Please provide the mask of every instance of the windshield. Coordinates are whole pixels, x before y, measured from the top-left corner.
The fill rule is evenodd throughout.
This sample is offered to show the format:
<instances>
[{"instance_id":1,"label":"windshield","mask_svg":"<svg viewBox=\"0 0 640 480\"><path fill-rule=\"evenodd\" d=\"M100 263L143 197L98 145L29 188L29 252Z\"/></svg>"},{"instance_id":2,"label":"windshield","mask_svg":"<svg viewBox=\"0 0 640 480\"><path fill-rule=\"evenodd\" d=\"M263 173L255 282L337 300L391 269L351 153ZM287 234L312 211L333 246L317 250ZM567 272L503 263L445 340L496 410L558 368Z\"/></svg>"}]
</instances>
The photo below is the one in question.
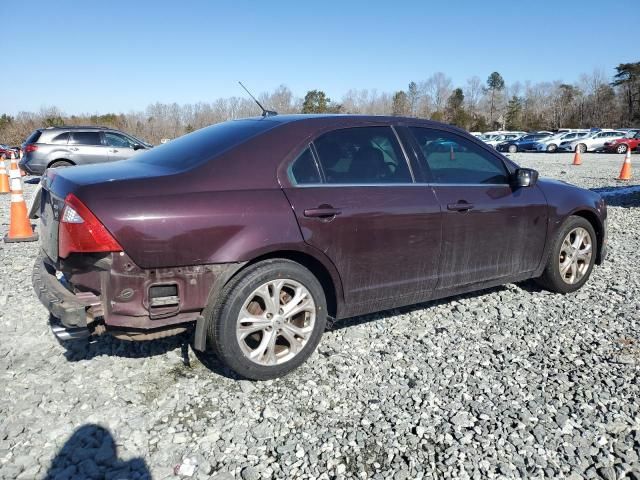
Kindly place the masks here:
<instances>
[{"instance_id":1,"label":"windshield","mask_svg":"<svg viewBox=\"0 0 640 480\"><path fill-rule=\"evenodd\" d=\"M633 138L637 136L640 132L634 131L630 131L626 133L625 138Z\"/></svg>"},{"instance_id":2,"label":"windshield","mask_svg":"<svg viewBox=\"0 0 640 480\"><path fill-rule=\"evenodd\" d=\"M144 152L133 157L130 161L134 161L176 168L191 167L212 159L232 148L278 125L279 123L264 119L246 119L223 122L201 129Z\"/></svg>"}]
</instances>

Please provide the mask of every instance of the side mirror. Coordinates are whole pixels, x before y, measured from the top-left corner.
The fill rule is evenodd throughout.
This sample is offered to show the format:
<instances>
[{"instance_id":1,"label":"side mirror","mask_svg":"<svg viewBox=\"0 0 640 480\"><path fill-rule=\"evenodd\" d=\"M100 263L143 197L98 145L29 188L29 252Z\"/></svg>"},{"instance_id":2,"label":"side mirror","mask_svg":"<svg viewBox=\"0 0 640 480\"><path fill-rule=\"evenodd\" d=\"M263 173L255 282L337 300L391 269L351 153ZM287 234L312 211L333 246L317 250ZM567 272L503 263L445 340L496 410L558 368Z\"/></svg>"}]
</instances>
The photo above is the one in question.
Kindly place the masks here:
<instances>
[{"instance_id":1,"label":"side mirror","mask_svg":"<svg viewBox=\"0 0 640 480\"><path fill-rule=\"evenodd\" d=\"M143 149L144 147L142 145L138 144L134 144L133 147L134 151L135 150Z\"/></svg>"},{"instance_id":2,"label":"side mirror","mask_svg":"<svg viewBox=\"0 0 640 480\"><path fill-rule=\"evenodd\" d=\"M530 187L535 185L539 176L538 171L528 168L518 168L513 176L514 180L513 182L516 187Z\"/></svg>"}]
</instances>

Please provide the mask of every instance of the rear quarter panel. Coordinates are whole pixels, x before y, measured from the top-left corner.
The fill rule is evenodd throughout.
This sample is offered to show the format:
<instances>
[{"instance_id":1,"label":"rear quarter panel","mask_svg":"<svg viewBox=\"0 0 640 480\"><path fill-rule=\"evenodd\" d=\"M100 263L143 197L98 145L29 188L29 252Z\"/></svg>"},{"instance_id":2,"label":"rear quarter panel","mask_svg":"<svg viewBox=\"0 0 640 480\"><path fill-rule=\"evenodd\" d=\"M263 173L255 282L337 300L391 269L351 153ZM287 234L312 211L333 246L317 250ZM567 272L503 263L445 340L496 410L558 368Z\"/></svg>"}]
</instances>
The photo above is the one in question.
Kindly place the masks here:
<instances>
[{"instance_id":1,"label":"rear quarter panel","mask_svg":"<svg viewBox=\"0 0 640 480\"><path fill-rule=\"evenodd\" d=\"M135 197L110 197L87 205L107 227L136 264L143 268L167 267L247 261L280 247L287 248L303 241L290 205L280 189L262 189L264 190L208 191L185 193L159 193Z\"/></svg>"}]
</instances>

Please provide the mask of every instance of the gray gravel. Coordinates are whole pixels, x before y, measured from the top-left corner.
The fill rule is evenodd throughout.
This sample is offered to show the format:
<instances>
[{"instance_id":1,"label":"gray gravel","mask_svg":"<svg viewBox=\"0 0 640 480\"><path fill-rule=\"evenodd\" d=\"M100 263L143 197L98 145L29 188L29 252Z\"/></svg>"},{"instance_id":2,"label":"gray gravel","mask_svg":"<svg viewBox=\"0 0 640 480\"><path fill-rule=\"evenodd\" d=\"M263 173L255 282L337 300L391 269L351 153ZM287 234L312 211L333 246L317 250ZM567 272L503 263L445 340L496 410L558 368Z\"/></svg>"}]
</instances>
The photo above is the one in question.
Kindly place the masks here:
<instances>
[{"instance_id":1,"label":"gray gravel","mask_svg":"<svg viewBox=\"0 0 640 480\"><path fill-rule=\"evenodd\" d=\"M30 275L37 244L0 244L0 479L60 478L153 479L173 478L197 464L193 478L258 480L272 478L555 478L640 478L640 389L638 383L640 364L640 195L610 196L610 257L580 292L565 296L550 294L527 283L349 320L326 334L318 350L304 366L284 379L259 383L237 381L211 358L195 356L182 338L135 344L102 337L92 343L78 342L62 345L50 333L47 313L32 293ZM609 189L639 182L615 182L623 157L585 154L582 167L571 167L571 155L515 154L516 162L539 169L544 174L590 188ZM0 198L0 234L7 232L9 198Z\"/></svg>"}]
</instances>

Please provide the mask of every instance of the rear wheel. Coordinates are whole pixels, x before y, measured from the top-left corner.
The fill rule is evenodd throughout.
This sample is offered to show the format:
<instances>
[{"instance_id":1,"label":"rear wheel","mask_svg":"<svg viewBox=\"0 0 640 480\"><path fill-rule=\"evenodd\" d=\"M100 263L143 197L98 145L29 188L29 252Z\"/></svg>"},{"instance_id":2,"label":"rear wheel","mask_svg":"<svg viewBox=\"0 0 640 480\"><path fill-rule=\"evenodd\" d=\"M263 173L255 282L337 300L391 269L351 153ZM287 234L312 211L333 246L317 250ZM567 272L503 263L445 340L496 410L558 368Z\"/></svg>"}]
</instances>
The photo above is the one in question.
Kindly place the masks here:
<instances>
[{"instance_id":1,"label":"rear wheel","mask_svg":"<svg viewBox=\"0 0 640 480\"><path fill-rule=\"evenodd\" d=\"M623 144L619 144L616 148L616 152L620 154L624 154L627 152L628 148L628 147L626 144L622 143Z\"/></svg>"},{"instance_id":2,"label":"rear wheel","mask_svg":"<svg viewBox=\"0 0 640 480\"><path fill-rule=\"evenodd\" d=\"M543 275L536 281L549 290L560 293L569 293L580 289L588 279L593 269L597 247L597 239L592 224L581 216L570 216L559 230L551 246L552 250L549 256Z\"/></svg>"},{"instance_id":3,"label":"rear wheel","mask_svg":"<svg viewBox=\"0 0 640 480\"><path fill-rule=\"evenodd\" d=\"M304 267L290 260L278 259L258 263L246 269L224 287L209 316L208 341L219 358L238 374L249 379L263 380L284 376L302 364L317 347L326 325L326 301L322 287L314 275Z\"/></svg>"},{"instance_id":4,"label":"rear wheel","mask_svg":"<svg viewBox=\"0 0 640 480\"><path fill-rule=\"evenodd\" d=\"M73 163L70 162L65 160L57 160L52 163L49 167L50 168L63 168L73 166Z\"/></svg>"},{"instance_id":5,"label":"rear wheel","mask_svg":"<svg viewBox=\"0 0 640 480\"><path fill-rule=\"evenodd\" d=\"M547 146L547 152L552 153L553 153L557 150L558 146L552 143Z\"/></svg>"},{"instance_id":6,"label":"rear wheel","mask_svg":"<svg viewBox=\"0 0 640 480\"><path fill-rule=\"evenodd\" d=\"M586 144L582 143L581 143L576 146L576 151L580 153L584 153L587 151L587 147Z\"/></svg>"}]
</instances>

